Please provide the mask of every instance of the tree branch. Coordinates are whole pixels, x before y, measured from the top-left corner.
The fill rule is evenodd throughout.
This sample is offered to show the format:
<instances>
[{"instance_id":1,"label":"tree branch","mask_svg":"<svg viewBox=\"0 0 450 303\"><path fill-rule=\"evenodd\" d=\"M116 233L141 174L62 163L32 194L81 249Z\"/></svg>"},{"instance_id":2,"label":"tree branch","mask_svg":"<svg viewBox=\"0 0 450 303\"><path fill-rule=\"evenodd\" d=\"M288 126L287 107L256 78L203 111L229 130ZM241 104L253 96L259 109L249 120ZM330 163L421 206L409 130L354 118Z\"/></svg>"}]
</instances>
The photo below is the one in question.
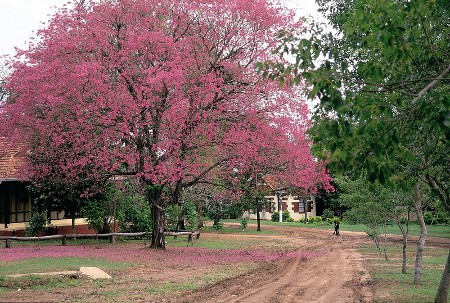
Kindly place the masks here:
<instances>
[{"instance_id":1,"label":"tree branch","mask_svg":"<svg viewBox=\"0 0 450 303\"><path fill-rule=\"evenodd\" d=\"M445 70L434 80L427 85L426 87L421 90L411 104L414 105L418 100L422 98L424 94L434 87L438 82L438 81L442 80L445 75L450 71L450 63Z\"/></svg>"}]
</instances>

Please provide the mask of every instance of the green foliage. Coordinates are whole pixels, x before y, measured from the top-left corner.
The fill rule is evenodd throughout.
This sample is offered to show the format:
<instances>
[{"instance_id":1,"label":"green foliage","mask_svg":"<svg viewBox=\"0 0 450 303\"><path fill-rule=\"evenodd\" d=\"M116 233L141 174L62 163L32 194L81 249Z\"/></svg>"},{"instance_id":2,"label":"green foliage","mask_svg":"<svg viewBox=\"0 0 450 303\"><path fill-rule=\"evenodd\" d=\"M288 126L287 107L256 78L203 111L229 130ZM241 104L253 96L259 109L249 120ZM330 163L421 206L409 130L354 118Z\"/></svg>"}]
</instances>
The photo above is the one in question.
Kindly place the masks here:
<instances>
[{"instance_id":1,"label":"green foliage","mask_svg":"<svg viewBox=\"0 0 450 303\"><path fill-rule=\"evenodd\" d=\"M309 216L311 217L307 217L307 223L310 224L314 224L316 223L321 224L323 222L322 217L318 216L317 217L313 217ZM301 223L305 223L305 218L300 218L299 221ZM290 222L289 220L288 222Z\"/></svg>"},{"instance_id":2,"label":"green foliage","mask_svg":"<svg viewBox=\"0 0 450 303\"><path fill-rule=\"evenodd\" d=\"M408 193L391 189L378 183L373 184L364 179L350 180L349 178L337 179L342 191L340 196L341 204L345 205L350 209L344 214L344 218L349 222L356 224L364 224L369 228L368 235L373 238L376 244L380 249L379 235L383 234L386 230L386 225L394 223L398 227L401 232L406 234L407 229L404 225L412 202L412 197Z\"/></svg>"},{"instance_id":3,"label":"green foliage","mask_svg":"<svg viewBox=\"0 0 450 303\"><path fill-rule=\"evenodd\" d=\"M323 212L324 217L327 218L333 218L335 216L335 212L333 210L329 209L325 209Z\"/></svg>"},{"instance_id":4,"label":"green foliage","mask_svg":"<svg viewBox=\"0 0 450 303\"><path fill-rule=\"evenodd\" d=\"M228 203L230 204L225 204L223 210L223 218L233 219L237 219L241 217L244 211L244 208L242 203Z\"/></svg>"},{"instance_id":5,"label":"green foliage","mask_svg":"<svg viewBox=\"0 0 450 303\"><path fill-rule=\"evenodd\" d=\"M87 200L82 208L82 214L86 219L90 227L101 233L105 233L110 232L112 221L115 215L122 232L134 232L151 231L152 225L151 212L150 207L146 200L144 195L139 193L139 186L131 182L125 182L121 184L111 184L107 186L105 191Z\"/></svg>"},{"instance_id":6,"label":"green foliage","mask_svg":"<svg viewBox=\"0 0 450 303\"><path fill-rule=\"evenodd\" d=\"M425 224L429 225L442 224L449 224L449 218L447 213L436 211L428 211L424 212L424 218Z\"/></svg>"},{"instance_id":7,"label":"green foliage","mask_svg":"<svg viewBox=\"0 0 450 303\"><path fill-rule=\"evenodd\" d=\"M107 233L110 231L109 224L110 220L109 216L110 212L105 208L105 203L102 203L99 201L88 200L84 206L81 211L83 215L88 223L89 228L93 229L100 233ZM106 202L105 200L101 202Z\"/></svg>"},{"instance_id":8,"label":"green foliage","mask_svg":"<svg viewBox=\"0 0 450 303\"><path fill-rule=\"evenodd\" d=\"M274 222L278 222L279 220L279 216L278 211L274 211L271 216L271 221Z\"/></svg>"},{"instance_id":9,"label":"green foliage","mask_svg":"<svg viewBox=\"0 0 450 303\"><path fill-rule=\"evenodd\" d=\"M213 224L213 228L216 230L220 230L223 229L223 222L219 221L220 222L216 222Z\"/></svg>"},{"instance_id":10,"label":"green foliage","mask_svg":"<svg viewBox=\"0 0 450 303\"><path fill-rule=\"evenodd\" d=\"M336 222L342 223L341 222L340 218L336 217L332 217L334 218L327 218L326 221L328 224L334 224Z\"/></svg>"},{"instance_id":11,"label":"green foliage","mask_svg":"<svg viewBox=\"0 0 450 303\"><path fill-rule=\"evenodd\" d=\"M288 212L287 210L282 212L282 218L283 222L294 222L294 221L291 217L289 211ZM278 222L279 220L279 216L278 211L274 211L271 216L271 221L274 222Z\"/></svg>"},{"instance_id":12,"label":"green foliage","mask_svg":"<svg viewBox=\"0 0 450 303\"><path fill-rule=\"evenodd\" d=\"M184 204L184 215L186 223L186 227L189 229L196 229L198 225L198 214L196 208L196 206L194 202L190 200L186 200Z\"/></svg>"},{"instance_id":13,"label":"green foliage","mask_svg":"<svg viewBox=\"0 0 450 303\"><path fill-rule=\"evenodd\" d=\"M117 216L119 222L120 230L124 232L150 232L152 229L152 221L151 210L149 204L145 200L143 196L137 196L135 197L131 197L126 201L121 201Z\"/></svg>"},{"instance_id":14,"label":"green foliage","mask_svg":"<svg viewBox=\"0 0 450 303\"><path fill-rule=\"evenodd\" d=\"M244 230L247 228L248 222L245 218L243 218L240 223L240 227L243 231Z\"/></svg>"},{"instance_id":15,"label":"green foliage","mask_svg":"<svg viewBox=\"0 0 450 303\"><path fill-rule=\"evenodd\" d=\"M231 203L225 203L217 201L213 201L215 202L211 202L205 212L206 217L212 220L220 213L221 217L229 219L237 219L241 217L244 211L244 209L243 204L238 202Z\"/></svg>"},{"instance_id":16,"label":"green foliage","mask_svg":"<svg viewBox=\"0 0 450 303\"><path fill-rule=\"evenodd\" d=\"M311 217L311 223L321 223L323 221L322 218L323 217L317 216L315 217Z\"/></svg>"},{"instance_id":17,"label":"green foliage","mask_svg":"<svg viewBox=\"0 0 450 303\"><path fill-rule=\"evenodd\" d=\"M198 224L198 216L195 203L188 199L184 201L183 208L183 219L185 222L185 227L188 229L196 229ZM176 228L178 222L179 212L179 205L173 204L166 207L165 213L166 217L166 223L167 227L172 229Z\"/></svg>"},{"instance_id":18,"label":"green foliage","mask_svg":"<svg viewBox=\"0 0 450 303\"><path fill-rule=\"evenodd\" d=\"M172 229L176 228L178 220L178 218L179 210L178 205L174 204L170 204L172 205L168 205L165 209L166 223L167 228Z\"/></svg>"},{"instance_id":19,"label":"green foliage","mask_svg":"<svg viewBox=\"0 0 450 303\"><path fill-rule=\"evenodd\" d=\"M334 174L342 174L354 178L363 177L373 182L410 188L410 181L420 176L433 188L447 212L450 212L450 176L448 168L450 164L450 99L449 95L450 57L450 7L447 0L430 1L426 0L400 1L379 0L317 0L334 32L326 32L321 24L308 24L308 35L285 30L279 32L280 45L274 50L281 55L294 56L296 62L286 66L283 62L263 62L256 67L270 78L295 79L299 76L311 85L306 92L309 96L320 100L313 115L314 125L309 132L314 140L313 150L316 155L329 161L329 167Z\"/></svg>"},{"instance_id":20,"label":"green foliage","mask_svg":"<svg viewBox=\"0 0 450 303\"><path fill-rule=\"evenodd\" d=\"M37 236L40 231L44 231L47 229L46 225L48 224L48 220L46 215L44 213L40 213L36 212L32 216L29 223L26 224L25 231L26 235L31 236Z\"/></svg>"}]
</instances>

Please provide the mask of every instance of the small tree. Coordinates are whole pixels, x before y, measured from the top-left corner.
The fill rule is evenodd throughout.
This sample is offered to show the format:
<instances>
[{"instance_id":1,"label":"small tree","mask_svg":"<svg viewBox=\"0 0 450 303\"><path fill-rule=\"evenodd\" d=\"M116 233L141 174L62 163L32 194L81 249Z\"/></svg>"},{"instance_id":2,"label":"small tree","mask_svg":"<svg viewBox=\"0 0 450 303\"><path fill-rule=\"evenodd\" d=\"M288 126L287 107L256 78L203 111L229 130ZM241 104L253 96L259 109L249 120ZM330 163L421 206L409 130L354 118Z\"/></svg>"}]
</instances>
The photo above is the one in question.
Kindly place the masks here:
<instances>
[{"instance_id":1,"label":"small tree","mask_svg":"<svg viewBox=\"0 0 450 303\"><path fill-rule=\"evenodd\" d=\"M403 252L402 273L406 273L406 267L407 257L406 253L408 232L409 232L409 212L413 204L413 198L411 194L393 190L380 184L372 184L363 179L359 179L354 181L346 178L337 179L342 192L339 198L342 204L350 208L351 217L356 218L361 223L365 224L370 228L369 235L374 241L378 249L384 252L385 259L387 260L387 250L381 246L380 237L386 227L387 222L392 221L397 225L402 234L403 244Z\"/></svg>"}]
</instances>

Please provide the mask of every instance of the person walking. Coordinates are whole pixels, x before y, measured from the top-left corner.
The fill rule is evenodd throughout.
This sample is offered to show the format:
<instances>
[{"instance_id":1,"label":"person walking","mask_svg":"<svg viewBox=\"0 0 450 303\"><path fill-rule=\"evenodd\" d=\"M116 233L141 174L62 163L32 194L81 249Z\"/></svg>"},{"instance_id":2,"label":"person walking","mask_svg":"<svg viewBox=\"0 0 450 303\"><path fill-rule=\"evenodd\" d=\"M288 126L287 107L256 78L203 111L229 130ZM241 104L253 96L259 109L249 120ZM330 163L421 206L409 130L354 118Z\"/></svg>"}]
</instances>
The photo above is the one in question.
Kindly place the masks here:
<instances>
[{"instance_id":1,"label":"person walking","mask_svg":"<svg viewBox=\"0 0 450 303\"><path fill-rule=\"evenodd\" d=\"M336 220L334 222L334 234L337 236L339 236L339 222L340 221Z\"/></svg>"}]
</instances>

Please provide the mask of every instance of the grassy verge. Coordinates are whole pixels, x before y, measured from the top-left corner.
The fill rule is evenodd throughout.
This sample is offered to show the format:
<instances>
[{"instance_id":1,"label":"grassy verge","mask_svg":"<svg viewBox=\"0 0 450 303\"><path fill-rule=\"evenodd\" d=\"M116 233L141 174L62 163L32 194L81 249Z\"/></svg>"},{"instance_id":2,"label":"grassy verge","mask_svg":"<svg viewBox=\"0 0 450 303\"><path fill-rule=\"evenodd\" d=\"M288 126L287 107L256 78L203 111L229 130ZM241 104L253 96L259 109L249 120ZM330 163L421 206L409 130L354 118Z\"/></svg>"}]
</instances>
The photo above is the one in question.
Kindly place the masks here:
<instances>
[{"instance_id":1,"label":"grassy verge","mask_svg":"<svg viewBox=\"0 0 450 303\"><path fill-rule=\"evenodd\" d=\"M235 249L242 249L254 247L259 247L259 244L265 242L264 240L256 239L238 239L240 238L232 239L209 239L203 242L200 236L200 240L194 240L194 247L199 247L203 248L220 250ZM175 238L171 236L166 237L167 246L170 247L172 246L183 247L187 246L187 240L186 236L180 236L175 239Z\"/></svg>"},{"instance_id":2,"label":"grassy verge","mask_svg":"<svg viewBox=\"0 0 450 303\"><path fill-rule=\"evenodd\" d=\"M402 252L400 246L389 245L386 247L388 251L388 261L377 251L374 245L359 248L367 260L367 266L373 280L375 293L373 303L412 303L433 302L444 268L448 253L448 249L442 248L425 248L422 269L421 282L421 286L414 286L413 281L416 246L410 245L407 251L408 260L407 267L407 274L401 274L402 258Z\"/></svg>"},{"instance_id":3,"label":"grassy verge","mask_svg":"<svg viewBox=\"0 0 450 303\"><path fill-rule=\"evenodd\" d=\"M78 279L78 276L48 276L32 275L16 278L7 277L7 275L36 273L47 272L72 271L76 271L83 266L91 266L101 268L111 273L131 266L131 263L123 262L115 262L103 259L78 258L74 257L61 257L57 258L37 258L3 262L0 267L0 293L13 290L31 289L36 290L55 288L63 288L92 283L88 280L84 279Z\"/></svg>"},{"instance_id":4,"label":"grassy verge","mask_svg":"<svg viewBox=\"0 0 450 303\"><path fill-rule=\"evenodd\" d=\"M57 258L40 258L26 259L4 262L1 263L0 270L0 276L16 274L48 272L63 271L73 271L79 270L79 268L83 266L94 267L98 267L106 270L115 270L130 267L132 264L125 262L116 262L103 259L84 258L72 257L59 257Z\"/></svg>"},{"instance_id":5,"label":"grassy verge","mask_svg":"<svg viewBox=\"0 0 450 303\"><path fill-rule=\"evenodd\" d=\"M260 222L262 226L281 226L300 227L315 228L331 230L334 228L333 225L326 222L318 222L310 223L306 224L298 222L282 222L282 223L265 220ZM427 227L428 233L428 237L450 238L450 226L440 225L431 225ZM368 227L362 224L350 224L344 221L340 225L340 231L368 232ZM419 225L415 222L411 222L409 228L410 232L408 233L412 236L420 236L420 229ZM386 234L392 234L401 235L399 228L395 225L386 225ZM224 222L236 223L240 223L240 219L236 220L228 219L230 220L224 220ZM256 220L248 220L249 224L256 224ZM246 229L249 230L253 228L253 226L250 226Z\"/></svg>"}]
</instances>

